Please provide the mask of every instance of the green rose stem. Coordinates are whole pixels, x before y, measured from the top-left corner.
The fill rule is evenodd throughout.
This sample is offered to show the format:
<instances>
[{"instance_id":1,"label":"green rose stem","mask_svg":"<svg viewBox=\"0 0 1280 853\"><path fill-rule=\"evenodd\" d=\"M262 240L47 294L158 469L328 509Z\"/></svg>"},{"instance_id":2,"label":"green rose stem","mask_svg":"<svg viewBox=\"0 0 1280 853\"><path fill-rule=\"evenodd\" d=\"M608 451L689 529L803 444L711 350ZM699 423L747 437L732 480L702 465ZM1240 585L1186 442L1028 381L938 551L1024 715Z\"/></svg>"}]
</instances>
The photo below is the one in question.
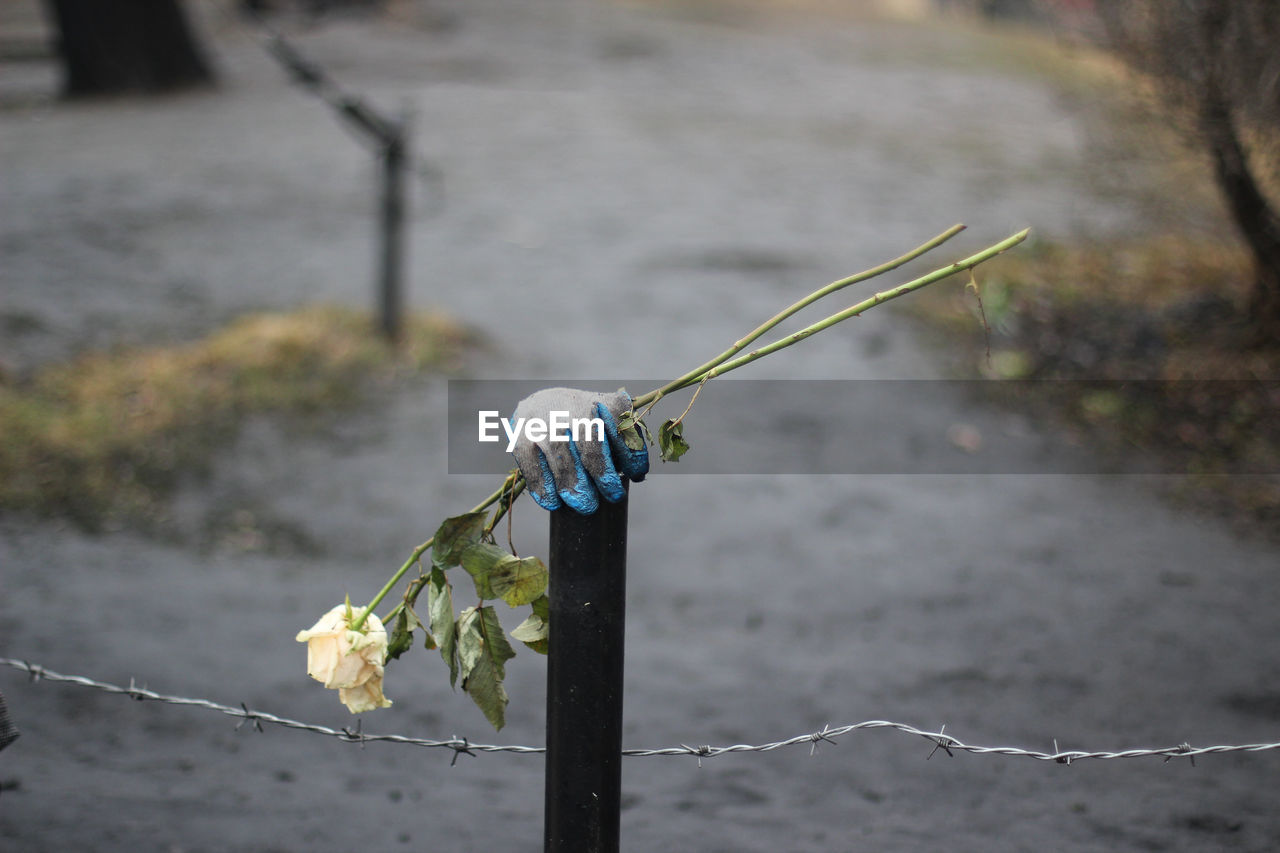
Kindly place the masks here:
<instances>
[{"instance_id":1,"label":"green rose stem","mask_svg":"<svg viewBox=\"0 0 1280 853\"><path fill-rule=\"evenodd\" d=\"M652 404L666 394L719 376L799 342L817 333L886 302L949 277L959 272L971 269L1022 242L1027 238L1030 229L1025 229L969 257L909 282L876 294L793 334L731 360L727 360L742 347L737 345L719 358L709 363L711 367L702 367L685 375L658 389L634 398L633 406L638 407ZM797 303L800 307L812 303L811 298ZM837 282L822 289L831 293ZM778 317L783 319L790 314L785 312ZM778 323L771 321L763 329ZM744 341L755 340L749 335Z\"/></svg>"},{"instance_id":2,"label":"green rose stem","mask_svg":"<svg viewBox=\"0 0 1280 853\"><path fill-rule=\"evenodd\" d=\"M351 625L351 630L360 630L368 616L380 603L434 543L434 536L414 549L408 558L375 596ZM517 477L513 483L504 482L502 486L474 508L470 512L479 512L487 509L509 494L512 503L524 488L524 481ZM488 526L489 530L504 515L509 503L500 508ZM388 614L388 620L394 615L395 611Z\"/></svg>"},{"instance_id":3,"label":"green rose stem","mask_svg":"<svg viewBox=\"0 0 1280 853\"><path fill-rule=\"evenodd\" d=\"M502 489L471 511L476 512L486 509L496 503L500 503L485 528L486 533L491 534L499 521L508 514L515 501L525 489L525 482L518 471L513 471L504 482ZM427 576L421 575L410 583L399 604L392 608L381 620L388 625L406 605L411 606L415 605L421 590L428 580ZM411 555L407 564L399 570L398 575L402 577L408 566L412 565L432 544L432 540L428 540ZM398 578L393 578L389 584L393 586ZM383 594L387 591L384 587Z\"/></svg>"},{"instance_id":4,"label":"green rose stem","mask_svg":"<svg viewBox=\"0 0 1280 853\"><path fill-rule=\"evenodd\" d=\"M668 384L655 392L651 392L633 401L633 406L652 405L665 394L698 382L709 371L731 358L748 345L791 316L822 298L851 285L876 277L899 267L938 247L965 229L964 224L956 224L932 239L903 255L874 268L837 280L817 290L788 307L736 342L723 353Z\"/></svg>"},{"instance_id":5,"label":"green rose stem","mask_svg":"<svg viewBox=\"0 0 1280 853\"><path fill-rule=\"evenodd\" d=\"M814 302L849 285L870 279L901 266L947 241L964 229L964 225L956 225L908 253L882 265L826 285L790 306L741 339L722 354L667 384L633 399L633 407L651 406L665 395L724 374L792 345L881 304L975 267L1024 241L1031 229L1025 229L971 256L899 286L878 293L795 333L735 358L744 348L783 321ZM434 537L414 549L406 561L377 594L350 627L359 631L367 617L433 544ZM500 506L487 528L489 532L525 487L524 480L517 475L504 481L503 485L470 512L481 512L509 496L504 506ZM387 622L397 613L402 603L388 614Z\"/></svg>"}]
</instances>

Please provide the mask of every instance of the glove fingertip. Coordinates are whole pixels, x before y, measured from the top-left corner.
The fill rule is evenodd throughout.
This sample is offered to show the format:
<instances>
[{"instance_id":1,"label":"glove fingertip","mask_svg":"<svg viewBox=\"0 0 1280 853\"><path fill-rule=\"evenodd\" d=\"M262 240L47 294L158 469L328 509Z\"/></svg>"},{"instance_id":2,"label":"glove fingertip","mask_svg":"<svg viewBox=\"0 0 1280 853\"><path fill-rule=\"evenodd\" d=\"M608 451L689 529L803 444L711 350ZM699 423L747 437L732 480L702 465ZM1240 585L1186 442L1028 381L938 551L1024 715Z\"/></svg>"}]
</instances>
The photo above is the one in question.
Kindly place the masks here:
<instances>
[{"instance_id":1,"label":"glove fingertip","mask_svg":"<svg viewBox=\"0 0 1280 853\"><path fill-rule=\"evenodd\" d=\"M560 500L567 506L582 515L591 515L597 511L599 504L596 494L593 490L582 492L574 492L567 490L560 490L559 495Z\"/></svg>"},{"instance_id":2,"label":"glove fingertip","mask_svg":"<svg viewBox=\"0 0 1280 853\"><path fill-rule=\"evenodd\" d=\"M597 487L601 496L610 503L616 503L622 499L625 495L626 491L622 480L615 471L597 481Z\"/></svg>"},{"instance_id":3,"label":"glove fingertip","mask_svg":"<svg viewBox=\"0 0 1280 853\"><path fill-rule=\"evenodd\" d=\"M561 507L562 501L555 491L549 491L543 494L540 494L532 489L529 489L529 494L539 506L548 511L555 511Z\"/></svg>"},{"instance_id":4,"label":"glove fingertip","mask_svg":"<svg viewBox=\"0 0 1280 853\"><path fill-rule=\"evenodd\" d=\"M638 451L627 450L623 456L623 470L633 481L640 482L649 471L650 463L648 448Z\"/></svg>"}]
</instances>

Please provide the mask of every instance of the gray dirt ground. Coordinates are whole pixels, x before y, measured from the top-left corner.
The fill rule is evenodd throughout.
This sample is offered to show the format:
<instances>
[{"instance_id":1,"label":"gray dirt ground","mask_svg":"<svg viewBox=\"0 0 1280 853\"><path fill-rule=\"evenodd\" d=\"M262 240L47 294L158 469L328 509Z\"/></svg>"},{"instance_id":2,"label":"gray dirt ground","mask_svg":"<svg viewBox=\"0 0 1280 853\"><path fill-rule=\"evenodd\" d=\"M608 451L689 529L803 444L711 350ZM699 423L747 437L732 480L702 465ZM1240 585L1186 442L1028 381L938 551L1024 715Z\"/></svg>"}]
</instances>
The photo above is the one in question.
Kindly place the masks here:
<instances>
[{"instance_id":1,"label":"gray dirt ground","mask_svg":"<svg viewBox=\"0 0 1280 853\"><path fill-rule=\"evenodd\" d=\"M417 148L443 180L419 188L412 242L412 302L444 307L498 341L471 371L488 378L669 376L705 359L799 292L907 249L955 221L968 222L967 251L1028 224L1053 237L1100 235L1144 226L1132 171L1094 158L1087 109L985 57L987 41L956 27L770 17L719 9L545 0L536 4L440 0L381 21L346 20L299 35L300 44L350 87L417 114ZM831 725L877 718L938 727L977 744L1099 749L1280 740L1280 596L1274 548L1162 505L1140 478L1037 475L1011 476L655 476L632 491L626 745L763 743ZM69 106L30 95L52 81L32 66L2 85L1 358L15 372L91 345L182 339L252 308L368 299L373 163L320 104L293 89L245 30L205 8L204 26L225 80L216 94ZM490 479L445 474L443 381L435 380L362 413L298 429L254 421L205 482L191 482L174 504L174 542L120 532L93 538L56 523L0 520L0 653L67 671L343 727L351 717L307 677L294 633L346 594L364 601L435 524L491 490ZM137 702L77 687L38 683L4 668L0 684L24 736L0 756L0 847L7 851L539 850L543 760L521 755L464 756L379 744L361 748L273 727L261 735L210 712ZM1280 753L1052 765L1003 756L934 755L923 741L880 730L817 746L715 758L629 758L624 765L623 848L630 851L1267 850L1280 846L1275 790ZM466 697L449 693L439 657L416 651L388 671L394 707L364 720L370 731L540 744L544 661L525 651L509 665L510 725L495 735ZM897 317L877 312L757 366L751 378L922 378L947 369ZM900 444L947 461L946 428L962 420L996 432L1011 421L942 392L894 413ZM516 544L545 556L545 518L529 503L516 508ZM810 412L807 429L860 436L858 423L826 424ZM778 424L758 434L760 452L791 435ZM695 447L710 440L695 409L688 428Z\"/></svg>"}]
</instances>

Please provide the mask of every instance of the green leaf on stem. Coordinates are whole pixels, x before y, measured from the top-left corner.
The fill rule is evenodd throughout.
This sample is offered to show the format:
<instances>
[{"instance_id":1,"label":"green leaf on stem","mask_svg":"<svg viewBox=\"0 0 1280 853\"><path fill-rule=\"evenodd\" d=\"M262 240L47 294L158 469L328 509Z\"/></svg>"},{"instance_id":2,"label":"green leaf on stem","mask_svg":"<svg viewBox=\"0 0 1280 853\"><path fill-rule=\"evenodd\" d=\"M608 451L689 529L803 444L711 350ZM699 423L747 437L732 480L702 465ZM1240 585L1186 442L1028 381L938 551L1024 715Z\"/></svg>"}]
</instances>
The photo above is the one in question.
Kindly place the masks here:
<instances>
[{"instance_id":1,"label":"green leaf on stem","mask_svg":"<svg viewBox=\"0 0 1280 853\"><path fill-rule=\"evenodd\" d=\"M492 568L488 578L489 584L494 593L510 606L515 607L530 604L545 593L548 581L548 570L543 561L536 557L517 558L511 555L507 555Z\"/></svg>"},{"instance_id":2,"label":"green leaf on stem","mask_svg":"<svg viewBox=\"0 0 1280 853\"><path fill-rule=\"evenodd\" d=\"M461 555L461 564L473 579L477 594L483 600L500 598L513 607L528 604L543 594L547 586L548 572L544 563L537 557L518 558L498 546L486 543L479 543L466 549Z\"/></svg>"},{"instance_id":3,"label":"green leaf on stem","mask_svg":"<svg viewBox=\"0 0 1280 853\"><path fill-rule=\"evenodd\" d=\"M437 649L438 645L431 630L422 624L414 612L412 617L418 621L419 626L424 628L424 649L429 650Z\"/></svg>"},{"instance_id":4,"label":"green leaf on stem","mask_svg":"<svg viewBox=\"0 0 1280 853\"><path fill-rule=\"evenodd\" d=\"M531 602L533 612L523 623L511 632L512 636L539 654L547 654L549 642L549 615L550 605L548 596L544 594Z\"/></svg>"},{"instance_id":5,"label":"green leaf on stem","mask_svg":"<svg viewBox=\"0 0 1280 853\"><path fill-rule=\"evenodd\" d=\"M513 638L523 643L532 650L545 656L548 652L549 624L546 614L538 614L535 601L535 611L523 622L510 632ZM537 601L546 602L545 596Z\"/></svg>"},{"instance_id":6,"label":"green leaf on stem","mask_svg":"<svg viewBox=\"0 0 1280 853\"><path fill-rule=\"evenodd\" d=\"M474 582L477 596L483 600L492 599L498 597L490 582L491 575L498 564L507 559L515 559L509 552L498 546L487 543L479 543L466 548L461 555L461 565L471 576Z\"/></svg>"},{"instance_id":7,"label":"green leaf on stem","mask_svg":"<svg viewBox=\"0 0 1280 853\"><path fill-rule=\"evenodd\" d=\"M445 570L458 565L463 552L480 541L484 531L487 514L484 510L449 518L441 523L433 538L432 555L432 567Z\"/></svg>"},{"instance_id":8,"label":"green leaf on stem","mask_svg":"<svg viewBox=\"0 0 1280 853\"><path fill-rule=\"evenodd\" d=\"M617 423L619 434L627 448L633 451L643 450L645 446L644 440L637 426L637 421L633 411L629 410L618 418Z\"/></svg>"},{"instance_id":9,"label":"green leaf on stem","mask_svg":"<svg viewBox=\"0 0 1280 853\"><path fill-rule=\"evenodd\" d=\"M439 649L442 657L449 667L451 686L456 688L459 669L459 659L456 628L454 619L451 589L443 571L433 567L428 584L428 607L431 624L431 635Z\"/></svg>"},{"instance_id":10,"label":"green leaf on stem","mask_svg":"<svg viewBox=\"0 0 1280 853\"><path fill-rule=\"evenodd\" d=\"M400 608L387 648L387 656L388 660L397 659L412 646L414 630L425 627L410 606L406 603ZM430 632L427 632L428 648L435 648Z\"/></svg>"},{"instance_id":11,"label":"green leaf on stem","mask_svg":"<svg viewBox=\"0 0 1280 853\"><path fill-rule=\"evenodd\" d=\"M668 419L660 427L658 439L662 461L676 461L689 450L690 446L683 436L683 422Z\"/></svg>"},{"instance_id":12,"label":"green leaf on stem","mask_svg":"<svg viewBox=\"0 0 1280 853\"><path fill-rule=\"evenodd\" d=\"M502 684L505 677L505 662L516 655L507 641L493 607L487 606L482 608L469 607L460 614L457 625L463 688L482 711L495 730L499 730L505 725L505 709L509 699Z\"/></svg>"}]
</instances>

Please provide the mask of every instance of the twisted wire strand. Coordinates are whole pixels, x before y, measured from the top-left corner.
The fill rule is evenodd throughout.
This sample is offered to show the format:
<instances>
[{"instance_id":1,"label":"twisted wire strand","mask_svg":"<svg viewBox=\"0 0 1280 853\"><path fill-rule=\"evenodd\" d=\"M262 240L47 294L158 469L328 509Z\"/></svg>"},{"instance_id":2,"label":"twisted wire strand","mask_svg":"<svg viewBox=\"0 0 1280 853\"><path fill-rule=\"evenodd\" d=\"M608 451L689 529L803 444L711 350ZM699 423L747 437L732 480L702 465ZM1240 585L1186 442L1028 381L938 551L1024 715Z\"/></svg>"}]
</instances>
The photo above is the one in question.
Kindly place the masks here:
<instances>
[{"instance_id":1,"label":"twisted wire strand","mask_svg":"<svg viewBox=\"0 0 1280 853\"><path fill-rule=\"evenodd\" d=\"M809 744L811 756L820 743L836 744L839 738L860 730L887 729L919 737L934 744L928 759L940 750L951 756L957 751L978 755L996 755L1018 757L1069 765L1075 761L1163 757L1166 762L1174 758L1188 758L1193 765L1196 756L1229 753L1256 753L1280 749L1280 742L1194 747L1185 742L1176 746L1105 751L1059 750L1055 740L1052 752L1030 750L1009 746L985 746L968 744L945 732L945 725L934 733L907 724L882 720L869 720L849 725L825 726L822 730L763 744L737 744L722 746L682 744L654 749L623 749L622 755L634 757L667 756L693 756L700 760L732 753L759 753ZM264 723L336 738L349 743L384 742L453 750L455 762L459 754L494 753L539 754L546 752L544 747L476 743L456 736L445 739L419 738L396 734L373 734L364 732L358 721L356 727L339 729L298 721L248 707L242 703L238 708L205 699L167 695L137 685L132 679L127 687L77 675L65 675L27 661L0 657L0 664L25 672L35 681L61 682L127 696L139 701L155 701L170 705L199 707L241 719L237 729L249 722L261 732Z\"/></svg>"}]
</instances>

